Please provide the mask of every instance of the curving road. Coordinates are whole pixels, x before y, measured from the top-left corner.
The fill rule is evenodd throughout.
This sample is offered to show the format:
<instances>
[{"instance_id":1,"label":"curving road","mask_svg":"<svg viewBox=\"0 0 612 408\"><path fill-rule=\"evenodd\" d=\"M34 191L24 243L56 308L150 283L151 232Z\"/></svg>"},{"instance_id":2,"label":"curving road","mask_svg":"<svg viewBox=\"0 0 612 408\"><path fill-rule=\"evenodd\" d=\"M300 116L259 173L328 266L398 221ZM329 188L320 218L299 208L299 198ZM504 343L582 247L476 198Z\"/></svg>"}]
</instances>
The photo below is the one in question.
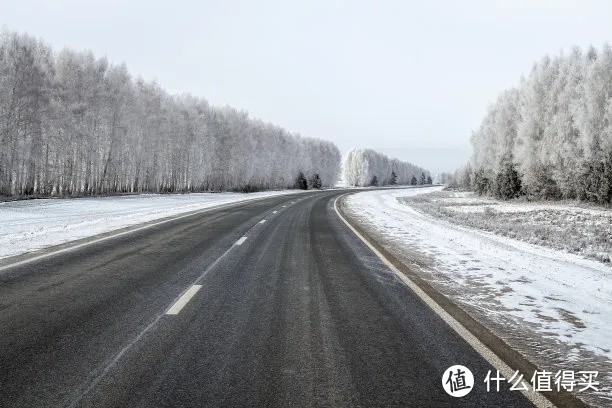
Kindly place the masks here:
<instances>
[{"instance_id":1,"label":"curving road","mask_svg":"<svg viewBox=\"0 0 612 408\"><path fill-rule=\"evenodd\" d=\"M278 197L235 205L176 220L1 271L0 278L0 407L304 407L483 406L523 407L532 405L520 392L486 392L483 380L491 366L426 305L356 237L334 212L333 202L343 191L330 191ZM470 394L460 399L446 395L441 384L442 372L455 363L465 365L473 371L477 383Z\"/></svg>"}]
</instances>

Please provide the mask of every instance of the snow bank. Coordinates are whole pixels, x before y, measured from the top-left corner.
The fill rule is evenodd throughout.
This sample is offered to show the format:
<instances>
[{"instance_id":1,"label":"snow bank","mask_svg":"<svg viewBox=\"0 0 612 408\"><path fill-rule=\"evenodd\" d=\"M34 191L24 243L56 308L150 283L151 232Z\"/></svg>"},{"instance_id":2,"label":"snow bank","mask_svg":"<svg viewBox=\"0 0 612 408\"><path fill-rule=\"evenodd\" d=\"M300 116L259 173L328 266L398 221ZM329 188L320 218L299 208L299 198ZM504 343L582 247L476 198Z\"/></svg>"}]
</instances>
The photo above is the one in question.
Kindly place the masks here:
<instances>
[{"instance_id":1,"label":"snow bank","mask_svg":"<svg viewBox=\"0 0 612 408\"><path fill-rule=\"evenodd\" d=\"M297 190L285 190L254 193L204 193L159 195L155 194L94 198L64 199L43 199L0 203L0 259L25 253L145 222L187 212L224 204L292 193Z\"/></svg>"}]
</instances>

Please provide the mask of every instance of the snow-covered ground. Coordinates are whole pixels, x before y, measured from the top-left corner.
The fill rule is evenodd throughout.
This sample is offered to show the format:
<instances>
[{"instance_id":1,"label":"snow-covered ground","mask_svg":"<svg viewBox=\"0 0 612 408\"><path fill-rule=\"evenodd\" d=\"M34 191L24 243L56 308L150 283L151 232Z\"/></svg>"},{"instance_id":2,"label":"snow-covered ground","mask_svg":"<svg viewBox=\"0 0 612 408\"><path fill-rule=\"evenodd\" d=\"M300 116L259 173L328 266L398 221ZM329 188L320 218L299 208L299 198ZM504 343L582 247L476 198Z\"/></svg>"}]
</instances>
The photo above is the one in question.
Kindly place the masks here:
<instances>
[{"instance_id":1,"label":"snow-covered ground","mask_svg":"<svg viewBox=\"0 0 612 408\"><path fill-rule=\"evenodd\" d=\"M42 249L48 247L153 220L219 205L297 192L297 190L285 190L254 193L214 193L168 194L164 195L150 194L127 196L69 199L45 199L5 202L0 202L0 259Z\"/></svg>"},{"instance_id":2,"label":"snow-covered ground","mask_svg":"<svg viewBox=\"0 0 612 408\"><path fill-rule=\"evenodd\" d=\"M438 191L433 193L404 197L399 200L422 212L458 224L521 240L530 243L564 251L608 263L612 262L612 209L585 203L571 201L545 202L531 202L515 200L503 201L476 195L472 192L452 191Z\"/></svg>"},{"instance_id":3,"label":"snow-covered ground","mask_svg":"<svg viewBox=\"0 0 612 408\"><path fill-rule=\"evenodd\" d=\"M612 327L612 266L568 253L532 244L438 219L415 209L405 197L440 191L440 187L418 189L390 190L361 192L346 198L346 210L351 218L357 221L376 239L410 265L441 292L453 299L477 319L541 367L555 371L560 369L583 370L599 370L601 385L600 393L580 396L591 403L602 405L611 401Z\"/></svg>"}]
</instances>

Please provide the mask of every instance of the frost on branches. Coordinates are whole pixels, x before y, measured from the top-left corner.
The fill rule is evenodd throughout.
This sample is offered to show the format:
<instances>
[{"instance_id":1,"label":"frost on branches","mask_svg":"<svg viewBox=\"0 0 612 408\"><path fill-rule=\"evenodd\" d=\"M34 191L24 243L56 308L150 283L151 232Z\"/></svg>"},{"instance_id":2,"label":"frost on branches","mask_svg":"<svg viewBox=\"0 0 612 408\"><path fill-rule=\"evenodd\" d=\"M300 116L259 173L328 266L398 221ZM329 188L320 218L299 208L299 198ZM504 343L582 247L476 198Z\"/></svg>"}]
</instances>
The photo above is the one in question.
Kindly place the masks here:
<instances>
[{"instance_id":1,"label":"frost on branches","mask_svg":"<svg viewBox=\"0 0 612 408\"><path fill-rule=\"evenodd\" d=\"M482 194L489 194L506 199L524 195L537 199L576 199L608 204L612 202L612 48L606 44L599 51L592 47L584 51L576 47L567 55L562 54L551 58L547 56L534 66L529 76L522 79L518 87L504 91L489 110L479 129L472 135L473 157L470 164L456 174L455 183L473 189Z\"/></svg>"},{"instance_id":2,"label":"frost on branches","mask_svg":"<svg viewBox=\"0 0 612 408\"><path fill-rule=\"evenodd\" d=\"M250 191L293 187L299 174L312 181L314 187L335 185L340 171L340 153L334 143L300 136L273 125L249 117L247 113L228 107L212 107L203 99L187 95L169 95L155 83L132 78L124 65L113 65L103 58L97 59L92 54L67 50L55 53L44 43L25 35L0 32L0 196L92 195L137 192Z\"/></svg>"},{"instance_id":3,"label":"frost on branches","mask_svg":"<svg viewBox=\"0 0 612 408\"><path fill-rule=\"evenodd\" d=\"M370 149L353 149L348 152L343 161L342 172L343 180L346 185L353 186L367 186L388 185L431 184L431 177L428 171L410 163L388 158L387 156Z\"/></svg>"}]
</instances>

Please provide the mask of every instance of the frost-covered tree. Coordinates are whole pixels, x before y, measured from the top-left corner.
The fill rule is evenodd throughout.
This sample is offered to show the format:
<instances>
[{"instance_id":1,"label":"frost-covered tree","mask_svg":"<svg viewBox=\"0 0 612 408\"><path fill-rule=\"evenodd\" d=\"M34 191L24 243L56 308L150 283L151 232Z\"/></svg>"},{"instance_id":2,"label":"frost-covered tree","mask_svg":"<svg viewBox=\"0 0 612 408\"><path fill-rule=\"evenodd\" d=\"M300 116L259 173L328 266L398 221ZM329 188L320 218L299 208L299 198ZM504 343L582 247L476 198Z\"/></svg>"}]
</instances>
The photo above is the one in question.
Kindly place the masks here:
<instances>
[{"instance_id":1,"label":"frost-covered tree","mask_svg":"<svg viewBox=\"0 0 612 408\"><path fill-rule=\"evenodd\" d=\"M235 190L244 191L292 187L300 174L307 180L316 180L316 185L331 186L339 179L341 157L338 148L331 142L305 137L250 117L247 113L228 107L212 107L204 99L187 95L170 95L155 83L132 78L125 65L113 65L103 58L97 59L89 52L62 51L56 54L44 43L29 36L0 31L0 196L86 195L131 192L174 192Z\"/></svg>"},{"instance_id":2,"label":"frost-covered tree","mask_svg":"<svg viewBox=\"0 0 612 408\"><path fill-rule=\"evenodd\" d=\"M521 193L521 181L518 173L515 168L514 164L510 161L506 161L503 165L502 169L497 174L495 182L495 194L498 198L505 199L517 198Z\"/></svg>"},{"instance_id":3,"label":"frost-covered tree","mask_svg":"<svg viewBox=\"0 0 612 408\"><path fill-rule=\"evenodd\" d=\"M306 178L302 172L299 172L299 173L296 179L294 187L298 189L307 190L308 188L308 183Z\"/></svg>"},{"instance_id":4,"label":"frost-covered tree","mask_svg":"<svg viewBox=\"0 0 612 408\"><path fill-rule=\"evenodd\" d=\"M393 169L389 183L391 185L396 185L397 183L397 175Z\"/></svg>"},{"instance_id":5,"label":"frost-covered tree","mask_svg":"<svg viewBox=\"0 0 612 408\"><path fill-rule=\"evenodd\" d=\"M316 173L311 177L310 182L310 184L311 188L315 189L319 189L322 187L322 183L320 177L318 173Z\"/></svg>"},{"instance_id":6,"label":"frost-covered tree","mask_svg":"<svg viewBox=\"0 0 612 408\"><path fill-rule=\"evenodd\" d=\"M447 185L448 185L452 182L453 178L453 176L451 173L443 172L438 175L437 180L436 182L440 184Z\"/></svg>"},{"instance_id":7,"label":"frost-covered tree","mask_svg":"<svg viewBox=\"0 0 612 408\"><path fill-rule=\"evenodd\" d=\"M420 176L422 174L429 175L429 172L419 167L407 162L403 162L396 159L389 159L387 156L370 149L353 149L348 152L344 158L342 166L342 174L345 184L351 186L367 186L372 185L372 180L376 177L377 185L383 185L396 184L405 185L409 184L412 177Z\"/></svg>"},{"instance_id":8,"label":"frost-covered tree","mask_svg":"<svg viewBox=\"0 0 612 408\"><path fill-rule=\"evenodd\" d=\"M461 176L462 180L480 193L497 195L502 198L511 198L523 193L534 198L551 199L555 198L582 199L604 204L611 203L612 185L610 174L612 151L612 48L606 43L599 51L590 46L586 51L575 47L567 54L561 54L552 58L546 56L534 66L530 74L521 80L519 86L502 92L472 136L473 155L469 177ZM457 173L453 184L458 184Z\"/></svg>"}]
</instances>

